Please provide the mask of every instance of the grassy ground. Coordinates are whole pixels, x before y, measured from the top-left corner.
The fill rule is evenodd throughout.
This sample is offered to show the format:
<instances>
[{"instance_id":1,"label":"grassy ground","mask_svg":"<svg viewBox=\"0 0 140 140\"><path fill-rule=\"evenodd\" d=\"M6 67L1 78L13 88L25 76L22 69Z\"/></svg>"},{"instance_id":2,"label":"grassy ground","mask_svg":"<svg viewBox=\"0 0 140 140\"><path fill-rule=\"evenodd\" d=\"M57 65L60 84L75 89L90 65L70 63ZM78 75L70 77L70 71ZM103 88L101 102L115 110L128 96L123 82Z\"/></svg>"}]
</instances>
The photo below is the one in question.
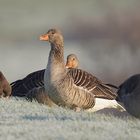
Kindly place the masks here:
<instances>
[{"instance_id":1,"label":"grassy ground","mask_svg":"<svg viewBox=\"0 0 140 140\"><path fill-rule=\"evenodd\" d=\"M97 140L101 139L105 140L105 139L109 140L116 139L116 140L125 139L129 140L136 139L140 139L139 135L140 127L140 120L137 119L130 116L121 118L122 117L116 117L110 114L106 115L98 113L76 112L67 109L59 108L50 108L44 105L39 104L35 102L28 102L24 100L12 98L10 99L0 99L0 140L12 140L16 139L21 140L49 140L53 139L58 140L66 140L64 139L70 140L74 139L81 140L92 139Z\"/></svg>"}]
</instances>

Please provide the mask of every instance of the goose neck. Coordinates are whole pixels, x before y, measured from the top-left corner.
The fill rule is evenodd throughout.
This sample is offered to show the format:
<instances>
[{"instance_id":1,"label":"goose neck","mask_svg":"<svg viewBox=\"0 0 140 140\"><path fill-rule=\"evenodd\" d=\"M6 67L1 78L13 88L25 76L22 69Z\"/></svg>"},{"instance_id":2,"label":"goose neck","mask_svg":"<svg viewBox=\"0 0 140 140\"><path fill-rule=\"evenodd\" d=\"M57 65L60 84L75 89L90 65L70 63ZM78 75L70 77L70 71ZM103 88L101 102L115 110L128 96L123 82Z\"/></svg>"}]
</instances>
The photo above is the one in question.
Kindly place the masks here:
<instances>
[{"instance_id":1,"label":"goose neck","mask_svg":"<svg viewBox=\"0 0 140 140\"><path fill-rule=\"evenodd\" d=\"M51 43L51 58L52 56L55 60L56 61L60 63L64 63L64 49L63 45L57 44L55 44Z\"/></svg>"}]
</instances>

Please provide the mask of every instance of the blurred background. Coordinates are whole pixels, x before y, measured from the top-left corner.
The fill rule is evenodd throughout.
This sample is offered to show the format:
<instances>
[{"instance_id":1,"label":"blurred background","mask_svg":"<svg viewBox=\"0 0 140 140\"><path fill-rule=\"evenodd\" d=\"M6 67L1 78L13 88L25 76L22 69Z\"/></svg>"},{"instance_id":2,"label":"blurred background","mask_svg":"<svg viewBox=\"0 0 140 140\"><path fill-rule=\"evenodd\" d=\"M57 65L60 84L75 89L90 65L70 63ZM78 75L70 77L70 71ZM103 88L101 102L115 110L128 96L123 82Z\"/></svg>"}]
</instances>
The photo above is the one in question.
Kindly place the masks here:
<instances>
[{"instance_id":1,"label":"blurred background","mask_svg":"<svg viewBox=\"0 0 140 140\"><path fill-rule=\"evenodd\" d=\"M59 28L63 33L65 41L65 57L71 53L75 53L78 57L80 61L80 68L86 70L105 82L118 85L131 75L139 73L140 69L140 62L139 64L140 54L140 1L138 0L85 0L45 0L0 0L0 69L4 74L10 83L11 82L24 77L28 74L34 71L46 68L48 56L50 48L48 43L39 41L39 36L47 32L49 28L55 27Z\"/></svg>"}]
</instances>

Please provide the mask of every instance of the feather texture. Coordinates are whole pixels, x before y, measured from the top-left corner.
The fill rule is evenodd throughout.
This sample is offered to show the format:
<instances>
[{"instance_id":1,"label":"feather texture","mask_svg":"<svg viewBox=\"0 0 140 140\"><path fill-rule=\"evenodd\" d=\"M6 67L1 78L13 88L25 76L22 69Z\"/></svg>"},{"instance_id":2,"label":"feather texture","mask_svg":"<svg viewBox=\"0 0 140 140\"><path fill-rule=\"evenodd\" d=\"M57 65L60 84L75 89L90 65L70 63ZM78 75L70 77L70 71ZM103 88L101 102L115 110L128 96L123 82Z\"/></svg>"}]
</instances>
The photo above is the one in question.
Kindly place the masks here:
<instances>
[{"instance_id":1,"label":"feather texture","mask_svg":"<svg viewBox=\"0 0 140 140\"><path fill-rule=\"evenodd\" d=\"M44 69L42 70L41 70L31 73L24 78L20 80L14 81L16 82L11 83L12 89L12 96L17 96L21 97L26 96L27 93L31 90L36 87L44 86L44 75L45 69Z\"/></svg>"},{"instance_id":2,"label":"feather texture","mask_svg":"<svg viewBox=\"0 0 140 140\"><path fill-rule=\"evenodd\" d=\"M108 99L111 100L116 98L117 96L116 92L115 94L114 92L110 87L104 84L98 79L94 76L89 73L87 73L87 72L80 69L71 69L70 68L69 73L74 80L74 82L76 85L85 89L89 92L93 93L95 97L100 98Z\"/></svg>"}]
</instances>

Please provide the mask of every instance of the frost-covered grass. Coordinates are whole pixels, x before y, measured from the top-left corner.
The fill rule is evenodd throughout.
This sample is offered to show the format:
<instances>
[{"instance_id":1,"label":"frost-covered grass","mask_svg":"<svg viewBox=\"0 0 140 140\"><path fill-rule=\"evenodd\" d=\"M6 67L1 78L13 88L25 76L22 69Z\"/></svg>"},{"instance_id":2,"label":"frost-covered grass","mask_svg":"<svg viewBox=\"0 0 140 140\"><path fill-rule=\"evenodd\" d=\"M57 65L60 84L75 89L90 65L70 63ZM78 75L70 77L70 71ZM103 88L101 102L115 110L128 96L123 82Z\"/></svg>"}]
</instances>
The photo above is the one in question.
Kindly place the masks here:
<instances>
[{"instance_id":1,"label":"frost-covered grass","mask_svg":"<svg viewBox=\"0 0 140 140\"><path fill-rule=\"evenodd\" d=\"M81 140L92 139L97 140L101 139L105 140L105 139L109 140L116 139L125 139L129 140L136 139L140 139L139 135L140 129L140 120L132 117L117 117L110 115L99 114L95 113L83 112L75 112L71 110L60 108L50 108L44 105L39 104L36 102L29 102L24 100L12 98L10 99L0 99L0 140L12 140L16 139L21 140L21 139L25 140L48 140L52 139L59 140L76 140L80 139Z\"/></svg>"}]
</instances>

